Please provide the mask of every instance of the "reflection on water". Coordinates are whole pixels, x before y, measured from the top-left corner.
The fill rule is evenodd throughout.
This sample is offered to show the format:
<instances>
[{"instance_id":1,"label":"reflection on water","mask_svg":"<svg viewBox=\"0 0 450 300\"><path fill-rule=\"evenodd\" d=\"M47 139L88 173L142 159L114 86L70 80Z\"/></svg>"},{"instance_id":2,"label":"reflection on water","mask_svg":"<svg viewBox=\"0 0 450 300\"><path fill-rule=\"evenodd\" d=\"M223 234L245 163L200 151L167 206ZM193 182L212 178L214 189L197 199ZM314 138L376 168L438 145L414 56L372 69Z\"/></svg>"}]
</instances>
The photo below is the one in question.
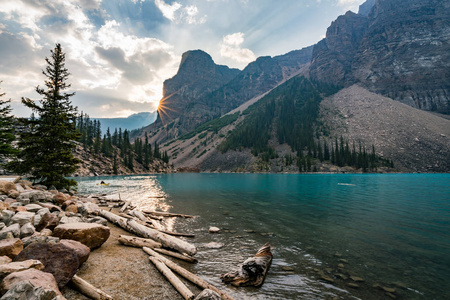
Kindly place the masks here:
<instances>
[{"instance_id":1,"label":"reflection on water","mask_svg":"<svg viewBox=\"0 0 450 300\"><path fill-rule=\"evenodd\" d=\"M143 176L103 177L80 179L79 192L84 194L95 193L106 193L113 197L130 200L139 208L176 212L200 216L199 218L176 220L174 231L195 233L195 239L190 239L199 249L197 256L199 263L195 265L183 265L193 272L224 289L238 299L353 299L352 293L362 299L389 299L381 289L371 287L376 284L397 289L395 295L403 299L449 299L450 254L450 174L410 175L303 175L259 174L163 174ZM236 288L222 285L219 275L228 272L253 254L268 240L274 248L274 260L265 283L261 288ZM340 280L337 274L362 277L364 281L358 290L349 289L346 285L350 279ZM203 246L212 241L225 244L222 249L208 249ZM207 232L211 225L223 229L221 234L212 235ZM334 285L319 279L321 273L336 279ZM109 187L96 186L100 179L111 183Z\"/></svg>"}]
</instances>

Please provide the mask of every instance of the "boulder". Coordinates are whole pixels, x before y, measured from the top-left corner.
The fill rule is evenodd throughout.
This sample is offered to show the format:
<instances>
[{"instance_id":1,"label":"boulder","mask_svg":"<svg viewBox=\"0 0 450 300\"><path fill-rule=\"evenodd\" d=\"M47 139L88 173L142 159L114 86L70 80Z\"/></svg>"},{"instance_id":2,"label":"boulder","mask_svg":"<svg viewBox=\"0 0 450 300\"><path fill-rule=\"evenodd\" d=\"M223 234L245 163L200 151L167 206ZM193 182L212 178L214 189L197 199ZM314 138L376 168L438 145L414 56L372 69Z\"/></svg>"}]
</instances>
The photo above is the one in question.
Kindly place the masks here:
<instances>
[{"instance_id":1,"label":"boulder","mask_svg":"<svg viewBox=\"0 0 450 300\"><path fill-rule=\"evenodd\" d=\"M41 206L50 210L50 212L61 211L61 208L60 207L50 203L40 203Z\"/></svg>"},{"instance_id":2,"label":"boulder","mask_svg":"<svg viewBox=\"0 0 450 300\"><path fill-rule=\"evenodd\" d=\"M79 207L79 210L82 215L89 215L96 214L100 209L100 208L97 204L90 202L85 202L87 203L83 203L82 206Z\"/></svg>"},{"instance_id":3,"label":"boulder","mask_svg":"<svg viewBox=\"0 0 450 300\"><path fill-rule=\"evenodd\" d=\"M70 217L66 216L63 216L60 220L59 224L79 223L83 222L83 219L77 216Z\"/></svg>"},{"instance_id":4,"label":"boulder","mask_svg":"<svg viewBox=\"0 0 450 300\"><path fill-rule=\"evenodd\" d=\"M219 294L212 290L208 289L204 289L194 300L221 300L221 298Z\"/></svg>"},{"instance_id":5,"label":"boulder","mask_svg":"<svg viewBox=\"0 0 450 300\"><path fill-rule=\"evenodd\" d=\"M78 206L76 204L72 204L68 206L67 206L65 210L67 212L76 213L74 214L78 213Z\"/></svg>"},{"instance_id":6,"label":"boulder","mask_svg":"<svg viewBox=\"0 0 450 300\"><path fill-rule=\"evenodd\" d=\"M6 256L0 256L0 265L7 264L11 262L13 260L10 257Z\"/></svg>"},{"instance_id":7,"label":"boulder","mask_svg":"<svg viewBox=\"0 0 450 300\"><path fill-rule=\"evenodd\" d=\"M15 258L23 249L23 245L22 241L18 238L13 238L15 239L8 239L0 240L0 256L7 256L11 258Z\"/></svg>"},{"instance_id":8,"label":"boulder","mask_svg":"<svg viewBox=\"0 0 450 300\"><path fill-rule=\"evenodd\" d=\"M33 235L35 232L35 227L30 223L25 223L20 229L20 237L23 238Z\"/></svg>"},{"instance_id":9,"label":"boulder","mask_svg":"<svg viewBox=\"0 0 450 300\"><path fill-rule=\"evenodd\" d=\"M14 272L17 272L25 270L32 268L39 270L43 270L44 269L44 265L38 260L25 260L27 261L15 262L11 262L6 264L0 265L0 280L7 276L8 275Z\"/></svg>"},{"instance_id":10,"label":"boulder","mask_svg":"<svg viewBox=\"0 0 450 300\"><path fill-rule=\"evenodd\" d=\"M25 188L19 183L16 183L15 186L16 186L16 190L20 193L21 193L25 192Z\"/></svg>"},{"instance_id":11,"label":"boulder","mask_svg":"<svg viewBox=\"0 0 450 300\"><path fill-rule=\"evenodd\" d=\"M91 218L88 218L86 221L86 222L91 223L95 223L100 224L106 226L107 226L107 222L108 223L106 219L98 216L95 217Z\"/></svg>"},{"instance_id":12,"label":"boulder","mask_svg":"<svg viewBox=\"0 0 450 300\"><path fill-rule=\"evenodd\" d=\"M62 239L69 239L77 241L87 246L91 249L99 247L109 238L110 233L110 229L107 227L99 224L93 223L70 223L66 224L60 225L53 230L53 235Z\"/></svg>"},{"instance_id":13,"label":"boulder","mask_svg":"<svg viewBox=\"0 0 450 300\"><path fill-rule=\"evenodd\" d=\"M90 254L90 248L83 244L75 240L61 239L59 243L63 244L68 247L73 249L78 257L80 266L87 260Z\"/></svg>"},{"instance_id":14,"label":"boulder","mask_svg":"<svg viewBox=\"0 0 450 300\"><path fill-rule=\"evenodd\" d=\"M51 213L45 213L41 218L40 222L39 223L36 227L37 232L38 231L40 231L43 229L47 228L51 230L53 230L59 224L59 220L57 216Z\"/></svg>"},{"instance_id":15,"label":"boulder","mask_svg":"<svg viewBox=\"0 0 450 300\"><path fill-rule=\"evenodd\" d=\"M0 192L6 195L8 195L12 190L16 191L16 187L14 183L9 181L2 181L4 180L0 181Z\"/></svg>"},{"instance_id":16,"label":"boulder","mask_svg":"<svg viewBox=\"0 0 450 300\"><path fill-rule=\"evenodd\" d=\"M39 223L42 217L45 213L50 213L49 209L47 208L41 208L41 209L37 211L34 219L33 225L36 227Z\"/></svg>"},{"instance_id":17,"label":"boulder","mask_svg":"<svg viewBox=\"0 0 450 300\"><path fill-rule=\"evenodd\" d=\"M9 197L16 199L20 194L20 192L16 190L11 190L8 194Z\"/></svg>"},{"instance_id":18,"label":"boulder","mask_svg":"<svg viewBox=\"0 0 450 300\"><path fill-rule=\"evenodd\" d=\"M0 230L0 240L5 239L10 235L16 238L20 236L20 226L17 222L16 224L13 224Z\"/></svg>"},{"instance_id":19,"label":"boulder","mask_svg":"<svg viewBox=\"0 0 450 300\"><path fill-rule=\"evenodd\" d=\"M25 206L17 206L19 207L15 207L15 212L27 212L27 210Z\"/></svg>"},{"instance_id":20,"label":"boulder","mask_svg":"<svg viewBox=\"0 0 450 300\"><path fill-rule=\"evenodd\" d=\"M66 208L70 205L75 204L75 202L71 200L66 200L61 206L62 210L66 210Z\"/></svg>"},{"instance_id":21,"label":"boulder","mask_svg":"<svg viewBox=\"0 0 450 300\"><path fill-rule=\"evenodd\" d=\"M42 209L43 207L37 204L27 204L29 205L25 205L26 210L30 212L34 212L35 213Z\"/></svg>"},{"instance_id":22,"label":"boulder","mask_svg":"<svg viewBox=\"0 0 450 300\"><path fill-rule=\"evenodd\" d=\"M8 197L2 201L6 202L5 203L11 204L17 201L16 199L10 198Z\"/></svg>"},{"instance_id":23,"label":"boulder","mask_svg":"<svg viewBox=\"0 0 450 300\"><path fill-rule=\"evenodd\" d=\"M29 300L42 299L58 299L57 295L58 296L57 292L53 290L49 289L45 289L42 287L36 287L29 281L21 281L11 287L1 299L10 300L31 299Z\"/></svg>"},{"instance_id":24,"label":"boulder","mask_svg":"<svg viewBox=\"0 0 450 300\"><path fill-rule=\"evenodd\" d=\"M22 261L32 259L40 260L44 266L44 272L52 273L57 283L60 288L67 284L75 274L79 266L79 262L78 257L74 249L67 246L61 243L55 243L57 244L49 243L36 242L27 246L13 261Z\"/></svg>"},{"instance_id":25,"label":"boulder","mask_svg":"<svg viewBox=\"0 0 450 300\"><path fill-rule=\"evenodd\" d=\"M0 222L4 222L7 227L10 223L11 219L14 215L15 213L11 210L3 210L0 217Z\"/></svg>"},{"instance_id":26,"label":"boulder","mask_svg":"<svg viewBox=\"0 0 450 300\"><path fill-rule=\"evenodd\" d=\"M43 229L40 233L41 236L46 236L50 237L53 233L52 230L51 230L47 228Z\"/></svg>"},{"instance_id":27,"label":"boulder","mask_svg":"<svg viewBox=\"0 0 450 300\"><path fill-rule=\"evenodd\" d=\"M21 226L27 223L33 222L33 219L35 215L34 213L25 211L26 212L20 211L14 215L11 219L11 223L13 224L17 223Z\"/></svg>"},{"instance_id":28,"label":"boulder","mask_svg":"<svg viewBox=\"0 0 450 300\"><path fill-rule=\"evenodd\" d=\"M2 201L0 203L0 210L6 210L10 208L10 204Z\"/></svg>"},{"instance_id":29,"label":"boulder","mask_svg":"<svg viewBox=\"0 0 450 300\"><path fill-rule=\"evenodd\" d=\"M58 194L54 195L53 196L53 201L58 204L61 205L66 201L69 200L66 196L66 195L60 192Z\"/></svg>"},{"instance_id":30,"label":"boulder","mask_svg":"<svg viewBox=\"0 0 450 300\"><path fill-rule=\"evenodd\" d=\"M16 285L21 282L27 281L35 287L40 287L45 290L49 290L54 291L57 295L61 295L56 280L52 274L41 271L32 268L30 269L19 272L12 273L4 278L2 282L0 287L0 291L3 293L11 289ZM30 299L28 298L21 298L24 299ZM36 299L42 299L41 297Z\"/></svg>"}]
</instances>

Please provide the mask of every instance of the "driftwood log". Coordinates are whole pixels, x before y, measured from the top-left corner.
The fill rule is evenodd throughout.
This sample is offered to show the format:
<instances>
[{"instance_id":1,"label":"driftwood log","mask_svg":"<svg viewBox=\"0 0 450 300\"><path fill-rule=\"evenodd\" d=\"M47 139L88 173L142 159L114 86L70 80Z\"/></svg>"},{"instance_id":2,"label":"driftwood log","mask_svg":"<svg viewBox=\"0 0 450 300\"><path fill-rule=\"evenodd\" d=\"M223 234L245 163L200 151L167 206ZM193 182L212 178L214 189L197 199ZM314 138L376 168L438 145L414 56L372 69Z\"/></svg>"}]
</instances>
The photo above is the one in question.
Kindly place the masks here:
<instances>
[{"instance_id":1,"label":"driftwood log","mask_svg":"<svg viewBox=\"0 0 450 300\"><path fill-rule=\"evenodd\" d=\"M230 283L235 286L260 286L264 281L267 272L269 268L272 261L273 256L271 252L271 247L269 243L267 243L261 247L255 255L255 256L245 260L238 270L224 274L220 276L223 282Z\"/></svg>"},{"instance_id":2,"label":"driftwood log","mask_svg":"<svg viewBox=\"0 0 450 300\"><path fill-rule=\"evenodd\" d=\"M189 218L193 218L196 216L181 214L173 213L163 212L159 212L148 210L143 210L143 214L144 213L157 216L170 217L174 217Z\"/></svg>"},{"instance_id":3,"label":"driftwood log","mask_svg":"<svg viewBox=\"0 0 450 300\"><path fill-rule=\"evenodd\" d=\"M120 210L120 212L123 212L121 213L125 212L128 207L131 203L131 201L125 201L125 203Z\"/></svg>"},{"instance_id":4,"label":"driftwood log","mask_svg":"<svg viewBox=\"0 0 450 300\"><path fill-rule=\"evenodd\" d=\"M144 247L143 250L148 254L154 257L156 257L161 261L168 267L181 276L190 281L196 285L204 289L210 289L218 293L223 300L235 300L231 296L220 290L194 274L181 267L175 263L168 259L164 257L150 248Z\"/></svg>"},{"instance_id":5,"label":"driftwood log","mask_svg":"<svg viewBox=\"0 0 450 300\"><path fill-rule=\"evenodd\" d=\"M93 286L88 282L84 280L76 275L74 275L71 280L73 287L80 291L83 294L95 300L112 300L113 298L109 295L97 288Z\"/></svg>"},{"instance_id":6,"label":"driftwood log","mask_svg":"<svg viewBox=\"0 0 450 300\"><path fill-rule=\"evenodd\" d=\"M157 230L150 228L140 224L134 219L127 219L119 216L113 213L101 209L98 210L98 214L113 223L141 237L149 238L159 242L165 247L170 248L189 255L194 255L198 252L195 246L187 242L180 239L161 232Z\"/></svg>"},{"instance_id":7,"label":"driftwood log","mask_svg":"<svg viewBox=\"0 0 450 300\"><path fill-rule=\"evenodd\" d=\"M149 257L150 260L155 266L167 279L183 297L183 298L187 300L190 299L194 299L195 296L181 281L163 262L156 257Z\"/></svg>"},{"instance_id":8,"label":"driftwood log","mask_svg":"<svg viewBox=\"0 0 450 300\"><path fill-rule=\"evenodd\" d=\"M190 256L171 251L164 249L160 249L160 247L148 247L151 248L157 252L162 254L176 258L187 262L193 263L197 263L197 259L194 258ZM147 247L149 246L144 246Z\"/></svg>"},{"instance_id":9,"label":"driftwood log","mask_svg":"<svg viewBox=\"0 0 450 300\"><path fill-rule=\"evenodd\" d=\"M162 247L161 243L154 241L154 240L136 237L124 235L120 235L118 239L119 242L124 245L143 248L142 247L156 248L160 248Z\"/></svg>"}]
</instances>

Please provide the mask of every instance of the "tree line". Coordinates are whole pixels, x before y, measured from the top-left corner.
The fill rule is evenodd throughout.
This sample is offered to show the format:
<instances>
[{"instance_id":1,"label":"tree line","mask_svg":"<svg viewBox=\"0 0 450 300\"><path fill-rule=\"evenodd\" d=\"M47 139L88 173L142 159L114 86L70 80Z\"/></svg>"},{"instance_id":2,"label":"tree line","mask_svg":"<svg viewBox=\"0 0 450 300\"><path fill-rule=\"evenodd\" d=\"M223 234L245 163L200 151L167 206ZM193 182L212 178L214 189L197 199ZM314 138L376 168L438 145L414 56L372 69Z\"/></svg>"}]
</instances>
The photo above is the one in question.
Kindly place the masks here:
<instances>
[{"instance_id":1,"label":"tree line","mask_svg":"<svg viewBox=\"0 0 450 300\"><path fill-rule=\"evenodd\" d=\"M276 150L269 146L269 140L274 137L281 144L287 143L296 155L285 155L284 160L286 165L296 164L300 172L310 172L315 171L315 162L327 161L340 167L349 166L365 171L375 171L378 164L393 167L392 161L386 161L376 155L374 145L370 152L359 142L358 147L354 144L350 147L348 141L344 141L343 137L335 138L334 142L328 142L315 135L315 129L318 125L319 105L323 98L336 92L340 88L331 85L313 81L303 77L294 77L271 92L262 99L245 110L243 114L247 115L245 121L233 131L219 147L220 151L251 149L252 154L267 162L278 157Z\"/></svg>"}]
</instances>

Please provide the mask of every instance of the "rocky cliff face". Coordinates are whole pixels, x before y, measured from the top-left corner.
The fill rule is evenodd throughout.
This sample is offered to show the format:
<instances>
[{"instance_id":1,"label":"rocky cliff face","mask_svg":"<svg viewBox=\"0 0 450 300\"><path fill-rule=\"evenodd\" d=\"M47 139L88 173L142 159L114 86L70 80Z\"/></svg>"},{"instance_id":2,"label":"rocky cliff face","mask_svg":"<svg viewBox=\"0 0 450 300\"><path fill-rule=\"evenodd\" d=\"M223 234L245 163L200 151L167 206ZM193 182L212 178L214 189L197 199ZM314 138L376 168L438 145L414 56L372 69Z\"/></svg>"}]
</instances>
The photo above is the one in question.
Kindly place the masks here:
<instances>
[{"instance_id":1,"label":"rocky cliff face","mask_svg":"<svg viewBox=\"0 0 450 300\"><path fill-rule=\"evenodd\" d=\"M339 85L348 86L357 82L361 83L370 90L417 108L450 114L450 2L435 0L378 0L374 3L369 0L361 8L360 14L349 13L338 18L328 29L326 39L320 42L315 46L311 68L311 76L316 79Z\"/></svg>"},{"instance_id":2,"label":"rocky cliff face","mask_svg":"<svg viewBox=\"0 0 450 300\"><path fill-rule=\"evenodd\" d=\"M298 50L292 51L284 55L273 57L261 57L251 63L242 71L222 66L215 65L210 56L204 52L199 50L186 52L182 58L178 72L175 76L164 83L164 97L161 102L157 121L138 133L137 136L143 136L144 132L150 133L151 142L162 142L179 137L195 128L199 125L228 112L249 100L270 90L288 78L296 74L311 61L313 46Z\"/></svg>"},{"instance_id":3,"label":"rocky cliff face","mask_svg":"<svg viewBox=\"0 0 450 300\"><path fill-rule=\"evenodd\" d=\"M184 52L177 74L172 78L165 81L163 89L163 95L158 112L158 121L166 119L170 122L184 113L189 106L194 104L198 99L224 85L234 78L240 71L237 69L231 69L225 66L215 64L210 55L200 50Z\"/></svg>"},{"instance_id":4,"label":"rocky cliff face","mask_svg":"<svg viewBox=\"0 0 450 300\"><path fill-rule=\"evenodd\" d=\"M368 18L362 15L358 15L350 11L344 15L337 18L330 26L327 30L326 38L314 46L312 63L310 69L311 76L317 80L337 85L345 85L353 82L352 69L352 61L360 46L368 25Z\"/></svg>"}]
</instances>

